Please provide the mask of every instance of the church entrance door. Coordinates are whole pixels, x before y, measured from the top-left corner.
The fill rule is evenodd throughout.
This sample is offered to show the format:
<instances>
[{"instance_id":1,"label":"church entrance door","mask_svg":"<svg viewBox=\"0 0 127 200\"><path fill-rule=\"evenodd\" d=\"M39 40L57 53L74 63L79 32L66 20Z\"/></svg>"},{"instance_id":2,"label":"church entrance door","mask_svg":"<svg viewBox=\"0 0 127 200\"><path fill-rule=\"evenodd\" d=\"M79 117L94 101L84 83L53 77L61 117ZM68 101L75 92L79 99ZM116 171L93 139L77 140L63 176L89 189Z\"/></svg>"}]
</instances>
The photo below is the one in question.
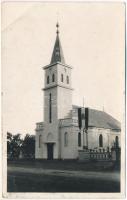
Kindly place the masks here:
<instances>
[{"instance_id":1,"label":"church entrance door","mask_svg":"<svg viewBox=\"0 0 127 200\"><path fill-rule=\"evenodd\" d=\"M49 160L53 160L53 143L47 143L47 159Z\"/></svg>"}]
</instances>

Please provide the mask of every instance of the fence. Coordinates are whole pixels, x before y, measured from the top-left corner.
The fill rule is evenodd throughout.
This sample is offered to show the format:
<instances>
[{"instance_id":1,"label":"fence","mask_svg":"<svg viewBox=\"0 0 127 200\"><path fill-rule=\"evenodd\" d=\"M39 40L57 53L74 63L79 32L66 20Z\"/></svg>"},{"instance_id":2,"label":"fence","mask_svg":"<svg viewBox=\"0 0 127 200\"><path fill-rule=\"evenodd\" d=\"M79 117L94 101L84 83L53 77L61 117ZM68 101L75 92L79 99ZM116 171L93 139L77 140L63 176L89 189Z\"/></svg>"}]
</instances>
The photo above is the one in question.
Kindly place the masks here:
<instances>
[{"instance_id":1,"label":"fence","mask_svg":"<svg viewBox=\"0 0 127 200\"><path fill-rule=\"evenodd\" d=\"M102 161L111 161L111 160L113 161L120 160L120 148L112 148L109 150L108 148L107 150L103 149L94 150L90 149L86 150L79 150L79 160L85 160L83 161L87 160Z\"/></svg>"},{"instance_id":2,"label":"fence","mask_svg":"<svg viewBox=\"0 0 127 200\"><path fill-rule=\"evenodd\" d=\"M107 159L107 161L110 160L111 160L111 152L102 150L98 151L91 151L89 152L90 158L90 160L102 160L106 161Z\"/></svg>"}]
</instances>

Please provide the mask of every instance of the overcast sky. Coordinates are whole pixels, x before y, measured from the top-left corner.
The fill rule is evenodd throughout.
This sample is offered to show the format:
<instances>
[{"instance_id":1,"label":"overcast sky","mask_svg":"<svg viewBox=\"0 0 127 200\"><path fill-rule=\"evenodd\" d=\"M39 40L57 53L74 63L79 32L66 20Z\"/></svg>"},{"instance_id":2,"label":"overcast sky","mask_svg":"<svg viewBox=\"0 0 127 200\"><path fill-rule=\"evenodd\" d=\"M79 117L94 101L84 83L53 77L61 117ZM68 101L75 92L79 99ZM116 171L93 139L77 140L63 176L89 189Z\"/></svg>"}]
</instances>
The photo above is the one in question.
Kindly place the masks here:
<instances>
[{"instance_id":1,"label":"overcast sky","mask_svg":"<svg viewBox=\"0 0 127 200\"><path fill-rule=\"evenodd\" d=\"M123 114L124 75L124 4L120 3L50 3L28 2L20 3L4 2L2 5L2 80L3 102L3 112L4 132L9 131L13 133L20 133L25 134L27 133L34 134L35 124L37 122L43 121L43 93L42 89L44 85L44 72L42 67L49 64L51 57L56 36L56 23L58 18L60 26L60 38L65 58L66 64L73 66L72 77L72 84L74 89L73 94L73 104L79 105L83 105L83 95L85 102L85 106L101 110L103 110L103 105L105 111L120 121Z\"/></svg>"}]
</instances>

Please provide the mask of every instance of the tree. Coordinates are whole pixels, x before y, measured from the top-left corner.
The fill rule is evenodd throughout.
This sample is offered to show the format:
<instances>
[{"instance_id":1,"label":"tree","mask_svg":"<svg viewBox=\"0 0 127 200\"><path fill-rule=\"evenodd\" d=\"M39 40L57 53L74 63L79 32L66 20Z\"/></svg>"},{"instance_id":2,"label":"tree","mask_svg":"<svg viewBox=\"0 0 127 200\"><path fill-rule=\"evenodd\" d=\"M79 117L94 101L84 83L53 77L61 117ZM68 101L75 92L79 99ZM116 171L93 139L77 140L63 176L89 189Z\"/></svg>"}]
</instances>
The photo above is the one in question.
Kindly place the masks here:
<instances>
[{"instance_id":1,"label":"tree","mask_svg":"<svg viewBox=\"0 0 127 200\"><path fill-rule=\"evenodd\" d=\"M19 158L19 156L22 144L23 140L22 142L21 135L20 134L12 135L11 133L7 132L7 152L10 158Z\"/></svg>"},{"instance_id":2,"label":"tree","mask_svg":"<svg viewBox=\"0 0 127 200\"><path fill-rule=\"evenodd\" d=\"M24 157L27 158L34 158L35 156L35 136L33 135L26 134L26 135L23 141L22 146L22 152Z\"/></svg>"},{"instance_id":3,"label":"tree","mask_svg":"<svg viewBox=\"0 0 127 200\"><path fill-rule=\"evenodd\" d=\"M7 132L7 153L8 157L10 157L12 153L12 141L13 135L11 133Z\"/></svg>"}]
</instances>

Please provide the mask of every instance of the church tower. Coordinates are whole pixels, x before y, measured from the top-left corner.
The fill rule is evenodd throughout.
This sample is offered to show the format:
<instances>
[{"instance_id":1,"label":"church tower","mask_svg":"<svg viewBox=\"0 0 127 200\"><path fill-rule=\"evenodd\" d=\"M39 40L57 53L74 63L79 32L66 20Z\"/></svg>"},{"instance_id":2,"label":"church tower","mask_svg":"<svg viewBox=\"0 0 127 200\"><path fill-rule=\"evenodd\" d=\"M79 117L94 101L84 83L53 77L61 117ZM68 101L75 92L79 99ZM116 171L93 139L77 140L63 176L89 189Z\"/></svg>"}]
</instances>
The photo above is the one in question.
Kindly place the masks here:
<instances>
[{"instance_id":1,"label":"church tower","mask_svg":"<svg viewBox=\"0 0 127 200\"><path fill-rule=\"evenodd\" d=\"M85 158L86 154L83 156L79 153L83 152L83 148L86 141L83 134L84 128L79 128L78 119L78 110L79 106L72 106L72 98L71 75L72 67L66 64L60 41L59 34L59 24L57 23L56 27L57 27L55 44L51 58L50 64L44 67L43 66L45 81L43 90L44 92L44 122L40 122L36 123L36 128L35 157L37 159L50 159L48 160L57 159L74 159ZM87 125L87 130L88 136L87 141L90 141L87 145L89 149L99 149L111 147L115 140L118 144L118 139L120 136L120 132L121 130L119 122L105 112L92 109L89 108L89 122Z\"/></svg>"},{"instance_id":2,"label":"church tower","mask_svg":"<svg viewBox=\"0 0 127 200\"><path fill-rule=\"evenodd\" d=\"M45 85L43 91L44 89L44 122L49 124L53 124L56 120L67 117L69 113L72 108L72 97L71 78L71 71L72 67L66 65L62 48L60 41L58 27L59 29L59 25L58 22L56 26L57 28L56 34L56 39L52 55L50 64L49 65L44 67L45 73Z\"/></svg>"},{"instance_id":3,"label":"church tower","mask_svg":"<svg viewBox=\"0 0 127 200\"><path fill-rule=\"evenodd\" d=\"M72 108L72 98L71 77L71 73L72 67L66 64L65 63L64 55L60 41L59 34L59 24L57 23L56 39L52 55L50 64L44 67L43 68L45 72L45 81L43 91L44 89L44 127L42 135L42 143L43 141L42 150L43 158L50 159L57 159L61 158L60 151L60 144L59 140L60 135L59 130L59 119L67 118L70 117L71 112Z\"/></svg>"}]
</instances>

